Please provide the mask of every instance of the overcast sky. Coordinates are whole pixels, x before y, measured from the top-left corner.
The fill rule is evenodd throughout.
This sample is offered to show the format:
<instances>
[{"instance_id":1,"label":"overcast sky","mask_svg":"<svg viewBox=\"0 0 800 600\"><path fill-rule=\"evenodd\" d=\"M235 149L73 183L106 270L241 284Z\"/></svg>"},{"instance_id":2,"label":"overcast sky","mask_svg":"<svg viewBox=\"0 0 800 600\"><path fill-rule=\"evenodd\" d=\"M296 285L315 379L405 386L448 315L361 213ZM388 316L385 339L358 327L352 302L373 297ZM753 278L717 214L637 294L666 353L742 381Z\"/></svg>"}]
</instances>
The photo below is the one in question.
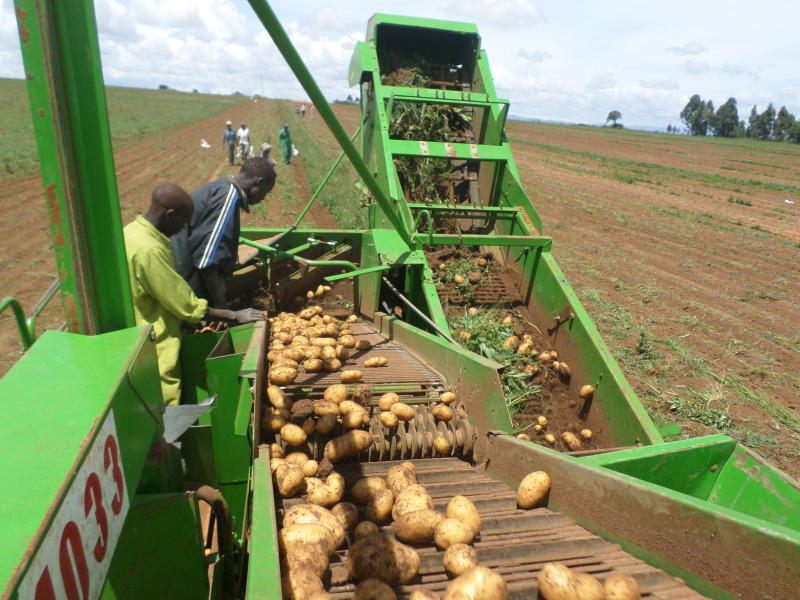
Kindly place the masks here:
<instances>
[{"instance_id":1,"label":"overcast sky","mask_svg":"<svg viewBox=\"0 0 800 600\"><path fill-rule=\"evenodd\" d=\"M740 118L746 118L755 103L761 111L769 101L800 116L800 75L797 31L800 3L795 0L728 1L516 0L394 0L295 1L275 0L271 3L324 92L333 100L357 92L347 88L347 67L356 41L364 39L367 18L376 11L475 22L479 28L500 96L510 99L512 115L580 123L602 123L610 110L620 110L627 125L661 127L679 123L679 113L694 92L718 105L731 96L738 99ZM263 93L269 97L306 98L245 0L95 0L106 84L153 88L162 83L178 89L220 93ZM22 77L22 67L11 0L0 0L0 77Z\"/></svg>"}]
</instances>

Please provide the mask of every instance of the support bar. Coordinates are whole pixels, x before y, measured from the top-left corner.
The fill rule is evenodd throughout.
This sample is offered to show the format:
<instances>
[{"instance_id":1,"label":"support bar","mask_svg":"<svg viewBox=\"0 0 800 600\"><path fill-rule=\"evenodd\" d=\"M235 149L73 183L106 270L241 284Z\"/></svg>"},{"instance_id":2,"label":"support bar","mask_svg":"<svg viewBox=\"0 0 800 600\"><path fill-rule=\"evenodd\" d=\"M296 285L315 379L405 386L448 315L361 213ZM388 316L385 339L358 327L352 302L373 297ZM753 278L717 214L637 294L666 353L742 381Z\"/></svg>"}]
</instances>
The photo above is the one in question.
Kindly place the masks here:
<instances>
[{"instance_id":1,"label":"support bar","mask_svg":"<svg viewBox=\"0 0 800 600\"><path fill-rule=\"evenodd\" d=\"M418 140L389 140L389 147L391 154L395 156L412 156L430 158L437 158L490 161L507 161L510 156L510 150L508 144L494 145L422 141Z\"/></svg>"},{"instance_id":2,"label":"support bar","mask_svg":"<svg viewBox=\"0 0 800 600\"><path fill-rule=\"evenodd\" d=\"M266 0L248 0L251 6L315 106L318 111L356 170L405 244L411 247L412 241L407 228L392 205L392 200L382 188L353 144L296 50L269 4Z\"/></svg>"},{"instance_id":3,"label":"support bar","mask_svg":"<svg viewBox=\"0 0 800 600\"><path fill-rule=\"evenodd\" d=\"M359 267L350 261L338 260L316 260L308 259L298 256L289 253L272 247L263 245L240 236L239 243L250 246L264 252L272 254L278 258L285 258L309 266L328 266L349 268L352 271L356 271Z\"/></svg>"},{"instance_id":4,"label":"support bar","mask_svg":"<svg viewBox=\"0 0 800 600\"><path fill-rule=\"evenodd\" d=\"M552 243L552 238L544 236L522 236L465 234L461 235L451 234L438 234L416 233L413 238L427 245L461 245L506 246L542 248L546 250L550 250Z\"/></svg>"},{"instance_id":5,"label":"support bar","mask_svg":"<svg viewBox=\"0 0 800 600\"><path fill-rule=\"evenodd\" d=\"M443 330L426 315L414 304L399 291L386 277L382 277L382 280L387 286L398 298L398 299L410 309L426 323L449 342L456 345L456 342L448 333Z\"/></svg>"}]
</instances>

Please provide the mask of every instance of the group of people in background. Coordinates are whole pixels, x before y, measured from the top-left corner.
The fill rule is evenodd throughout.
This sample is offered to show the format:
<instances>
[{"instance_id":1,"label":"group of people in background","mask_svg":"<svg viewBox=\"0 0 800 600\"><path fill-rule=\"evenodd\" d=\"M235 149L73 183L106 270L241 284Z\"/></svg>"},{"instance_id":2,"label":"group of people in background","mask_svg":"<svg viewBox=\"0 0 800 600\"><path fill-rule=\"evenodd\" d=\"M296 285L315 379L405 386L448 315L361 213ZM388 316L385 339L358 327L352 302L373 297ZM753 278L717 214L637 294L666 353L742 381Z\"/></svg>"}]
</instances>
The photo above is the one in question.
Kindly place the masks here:
<instances>
[{"instance_id":1,"label":"group of people in background","mask_svg":"<svg viewBox=\"0 0 800 600\"><path fill-rule=\"evenodd\" d=\"M240 158L242 162L254 156L254 150L250 138L250 131L244 122L240 128L234 132L231 120L227 120L223 134L222 145L227 151L229 165L234 165L235 158ZM284 124L279 133L278 137L284 164L291 164L291 160L296 151L292 143L288 124ZM272 146L265 142L260 145L261 156L271 162L273 166L278 163L270 156Z\"/></svg>"}]
</instances>

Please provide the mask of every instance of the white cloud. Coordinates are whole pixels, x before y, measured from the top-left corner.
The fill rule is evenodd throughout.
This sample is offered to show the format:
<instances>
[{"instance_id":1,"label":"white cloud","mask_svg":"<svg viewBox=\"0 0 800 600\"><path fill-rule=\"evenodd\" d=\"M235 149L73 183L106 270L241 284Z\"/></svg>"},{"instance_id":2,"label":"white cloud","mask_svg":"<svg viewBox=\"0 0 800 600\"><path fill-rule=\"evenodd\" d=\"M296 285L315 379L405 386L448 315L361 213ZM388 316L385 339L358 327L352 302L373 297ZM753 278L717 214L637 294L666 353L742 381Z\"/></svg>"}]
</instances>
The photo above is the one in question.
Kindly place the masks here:
<instances>
[{"instance_id":1,"label":"white cloud","mask_svg":"<svg viewBox=\"0 0 800 600\"><path fill-rule=\"evenodd\" d=\"M689 60L685 60L680 66L681 69L690 74L696 75L705 73L710 70L711 66L707 63L702 61Z\"/></svg>"},{"instance_id":2,"label":"white cloud","mask_svg":"<svg viewBox=\"0 0 800 600\"><path fill-rule=\"evenodd\" d=\"M447 4L445 8L455 20L473 21L511 28L523 28L544 21L544 15L536 3L529 0L461 0Z\"/></svg>"},{"instance_id":3,"label":"white cloud","mask_svg":"<svg viewBox=\"0 0 800 600\"><path fill-rule=\"evenodd\" d=\"M537 50L531 51L526 50L525 48L521 48L518 52L518 56L524 59L525 61L533 63L539 63L544 61L544 60L552 58L552 56L549 52Z\"/></svg>"},{"instance_id":4,"label":"white cloud","mask_svg":"<svg viewBox=\"0 0 800 600\"><path fill-rule=\"evenodd\" d=\"M586 90L605 90L615 88L617 83L613 75L609 73L594 74L586 85Z\"/></svg>"},{"instance_id":5,"label":"white cloud","mask_svg":"<svg viewBox=\"0 0 800 600\"><path fill-rule=\"evenodd\" d=\"M707 51L707 48L698 42L694 41L691 41L682 46L675 46L667 48L667 50L680 56L687 56L698 55Z\"/></svg>"}]
</instances>

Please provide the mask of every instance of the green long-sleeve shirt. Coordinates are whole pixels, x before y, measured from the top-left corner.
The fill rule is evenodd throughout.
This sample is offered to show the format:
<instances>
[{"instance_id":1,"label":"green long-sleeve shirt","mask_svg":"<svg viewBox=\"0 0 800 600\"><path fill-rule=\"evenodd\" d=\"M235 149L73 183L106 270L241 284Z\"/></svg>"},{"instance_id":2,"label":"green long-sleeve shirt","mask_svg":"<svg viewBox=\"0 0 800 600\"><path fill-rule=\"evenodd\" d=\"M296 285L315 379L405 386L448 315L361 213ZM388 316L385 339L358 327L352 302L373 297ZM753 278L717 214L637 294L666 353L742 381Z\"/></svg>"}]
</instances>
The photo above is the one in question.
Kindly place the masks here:
<instances>
[{"instance_id":1,"label":"green long-sleeve shirt","mask_svg":"<svg viewBox=\"0 0 800 600\"><path fill-rule=\"evenodd\" d=\"M207 301L196 296L183 278L175 271L173 254L170 248L169 240L141 215L124 228L124 234L130 280L133 298L135 318L138 325L152 324L157 348L163 398L165 404L170 405L178 404L180 399L180 367L179 363L180 341L180 320L197 323L205 316L208 308Z\"/></svg>"}]
</instances>

